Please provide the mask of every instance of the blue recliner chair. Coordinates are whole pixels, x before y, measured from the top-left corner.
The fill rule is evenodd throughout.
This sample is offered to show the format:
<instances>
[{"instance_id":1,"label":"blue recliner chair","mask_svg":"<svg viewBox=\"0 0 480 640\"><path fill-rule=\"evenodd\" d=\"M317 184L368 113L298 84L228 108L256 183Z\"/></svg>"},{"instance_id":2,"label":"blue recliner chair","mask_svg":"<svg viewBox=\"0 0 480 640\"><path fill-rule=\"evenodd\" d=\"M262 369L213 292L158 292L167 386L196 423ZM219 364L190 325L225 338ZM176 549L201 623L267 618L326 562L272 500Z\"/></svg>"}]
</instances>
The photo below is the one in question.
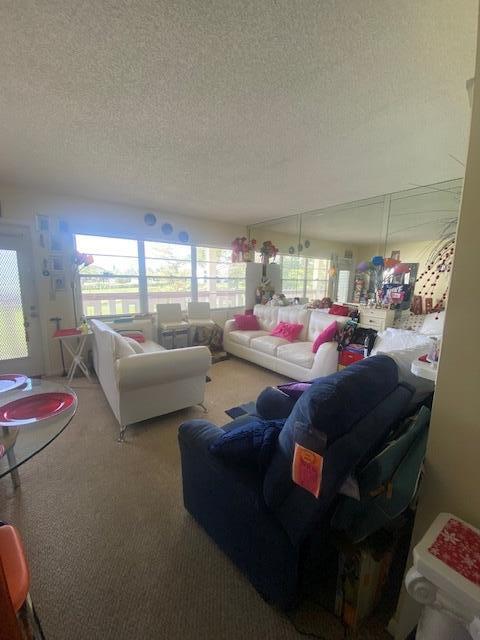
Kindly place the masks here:
<instances>
[{"instance_id":1,"label":"blue recliner chair","mask_svg":"<svg viewBox=\"0 0 480 640\"><path fill-rule=\"evenodd\" d=\"M221 548L247 576L258 591L267 601L287 609L296 603L303 576L303 567L311 563L310 558L322 558L329 532L330 521L338 501L338 490L350 474L362 467L381 450L389 435L404 416L412 395L412 388L399 383L396 363L388 356L375 356L351 365L340 372L318 380L296 402L280 433L276 449L266 471L262 473L251 468L228 463L212 454L208 448L222 436L222 429L206 421L196 420L181 424L179 434L185 507ZM291 481L296 421L309 425L327 435L321 491L318 499Z\"/></svg>"}]
</instances>

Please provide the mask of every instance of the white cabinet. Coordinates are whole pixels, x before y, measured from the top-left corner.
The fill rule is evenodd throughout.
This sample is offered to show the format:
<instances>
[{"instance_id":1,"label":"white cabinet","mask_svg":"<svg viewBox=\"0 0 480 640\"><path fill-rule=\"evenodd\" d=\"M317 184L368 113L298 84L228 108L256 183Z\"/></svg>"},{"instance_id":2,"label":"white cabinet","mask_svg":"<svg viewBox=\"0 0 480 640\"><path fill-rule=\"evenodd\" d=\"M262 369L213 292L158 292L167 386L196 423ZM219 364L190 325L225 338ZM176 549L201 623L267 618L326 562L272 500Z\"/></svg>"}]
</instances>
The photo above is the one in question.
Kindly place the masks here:
<instances>
[{"instance_id":1,"label":"white cabinet","mask_svg":"<svg viewBox=\"0 0 480 640\"><path fill-rule=\"evenodd\" d=\"M348 303L348 307L355 307L360 313L359 325L366 328L370 328L378 331L382 331L387 328L393 326L395 311L389 309L379 308L379 309L353 303Z\"/></svg>"}]
</instances>

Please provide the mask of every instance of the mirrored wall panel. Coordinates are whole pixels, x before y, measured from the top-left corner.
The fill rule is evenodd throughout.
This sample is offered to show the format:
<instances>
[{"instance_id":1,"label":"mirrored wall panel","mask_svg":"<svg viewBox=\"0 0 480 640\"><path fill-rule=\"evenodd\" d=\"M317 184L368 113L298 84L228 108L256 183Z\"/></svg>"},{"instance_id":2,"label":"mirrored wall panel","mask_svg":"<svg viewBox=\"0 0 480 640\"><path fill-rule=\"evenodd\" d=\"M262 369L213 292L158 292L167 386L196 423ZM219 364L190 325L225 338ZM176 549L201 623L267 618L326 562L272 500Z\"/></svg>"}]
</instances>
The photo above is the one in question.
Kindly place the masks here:
<instances>
[{"instance_id":1,"label":"mirrored wall panel","mask_svg":"<svg viewBox=\"0 0 480 640\"><path fill-rule=\"evenodd\" d=\"M249 239L255 239L255 260L278 264L281 274L279 294L283 294L287 300L321 307L325 301L374 305L399 310L413 309L415 303L417 312L427 312L441 307L447 298L449 277L453 259L454 244L463 180L455 179L446 182L416 187L402 191L307 212L253 225L249 229ZM273 246L274 250L269 252L264 249Z\"/></svg>"}]
</instances>

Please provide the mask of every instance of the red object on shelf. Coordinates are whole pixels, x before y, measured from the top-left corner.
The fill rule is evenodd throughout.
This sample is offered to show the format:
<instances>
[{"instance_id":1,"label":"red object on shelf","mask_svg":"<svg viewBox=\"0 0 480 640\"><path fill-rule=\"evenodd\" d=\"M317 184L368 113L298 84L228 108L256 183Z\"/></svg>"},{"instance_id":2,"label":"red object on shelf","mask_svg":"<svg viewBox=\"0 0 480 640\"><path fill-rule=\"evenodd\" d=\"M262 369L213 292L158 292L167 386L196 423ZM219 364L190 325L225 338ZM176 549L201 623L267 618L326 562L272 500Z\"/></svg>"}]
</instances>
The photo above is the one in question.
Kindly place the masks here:
<instances>
[{"instance_id":1,"label":"red object on shelf","mask_svg":"<svg viewBox=\"0 0 480 640\"><path fill-rule=\"evenodd\" d=\"M334 315L343 316L345 317L349 315L350 309L345 305L338 304L334 304L330 307L329 314Z\"/></svg>"},{"instance_id":2,"label":"red object on shelf","mask_svg":"<svg viewBox=\"0 0 480 640\"><path fill-rule=\"evenodd\" d=\"M468 580L480 587L480 537L477 532L458 520L451 518L444 527L428 551L434 556Z\"/></svg>"},{"instance_id":3,"label":"red object on shelf","mask_svg":"<svg viewBox=\"0 0 480 640\"><path fill-rule=\"evenodd\" d=\"M428 356L428 354L427 354L420 356L418 359L419 361L424 362L428 362L427 358Z\"/></svg>"},{"instance_id":4,"label":"red object on shelf","mask_svg":"<svg viewBox=\"0 0 480 640\"><path fill-rule=\"evenodd\" d=\"M11 426L18 426L24 424L31 424L50 417L57 415L71 407L74 402L74 398L71 394L59 392L51 392L49 393L42 393L18 399L3 406L0 410L0 424Z\"/></svg>"},{"instance_id":5,"label":"red object on shelf","mask_svg":"<svg viewBox=\"0 0 480 640\"><path fill-rule=\"evenodd\" d=\"M364 359L363 354L352 351L344 350L340 353L339 362L340 365L347 366L353 363Z\"/></svg>"},{"instance_id":6,"label":"red object on shelf","mask_svg":"<svg viewBox=\"0 0 480 640\"><path fill-rule=\"evenodd\" d=\"M53 337L62 337L74 335L80 335L82 332L78 329L74 328L71 328L67 329L62 329L56 330L54 334L53 333Z\"/></svg>"}]
</instances>

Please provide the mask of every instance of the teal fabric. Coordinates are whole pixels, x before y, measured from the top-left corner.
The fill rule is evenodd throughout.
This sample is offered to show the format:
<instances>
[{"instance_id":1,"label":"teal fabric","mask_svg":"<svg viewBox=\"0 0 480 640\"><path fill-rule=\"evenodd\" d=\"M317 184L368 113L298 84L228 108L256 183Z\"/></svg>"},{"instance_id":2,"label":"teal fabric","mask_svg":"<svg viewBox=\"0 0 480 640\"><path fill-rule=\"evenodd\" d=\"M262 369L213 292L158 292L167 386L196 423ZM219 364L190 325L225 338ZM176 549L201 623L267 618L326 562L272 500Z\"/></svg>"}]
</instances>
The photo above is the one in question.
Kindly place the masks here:
<instances>
[{"instance_id":1,"label":"teal fabric","mask_svg":"<svg viewBox=\"0 0 480 640\"><path fill-rule=\"evenodd\" d=\"M393 437L385 446L356 476L360 493L360 501L343 495L331 521L332 528L344 531L352 541L359 542L375 531L389 524L403 512L414 498L426 450L430 412L427 407L423 406L416 415L404 421Z\"/></svg>"}]
</instances>

